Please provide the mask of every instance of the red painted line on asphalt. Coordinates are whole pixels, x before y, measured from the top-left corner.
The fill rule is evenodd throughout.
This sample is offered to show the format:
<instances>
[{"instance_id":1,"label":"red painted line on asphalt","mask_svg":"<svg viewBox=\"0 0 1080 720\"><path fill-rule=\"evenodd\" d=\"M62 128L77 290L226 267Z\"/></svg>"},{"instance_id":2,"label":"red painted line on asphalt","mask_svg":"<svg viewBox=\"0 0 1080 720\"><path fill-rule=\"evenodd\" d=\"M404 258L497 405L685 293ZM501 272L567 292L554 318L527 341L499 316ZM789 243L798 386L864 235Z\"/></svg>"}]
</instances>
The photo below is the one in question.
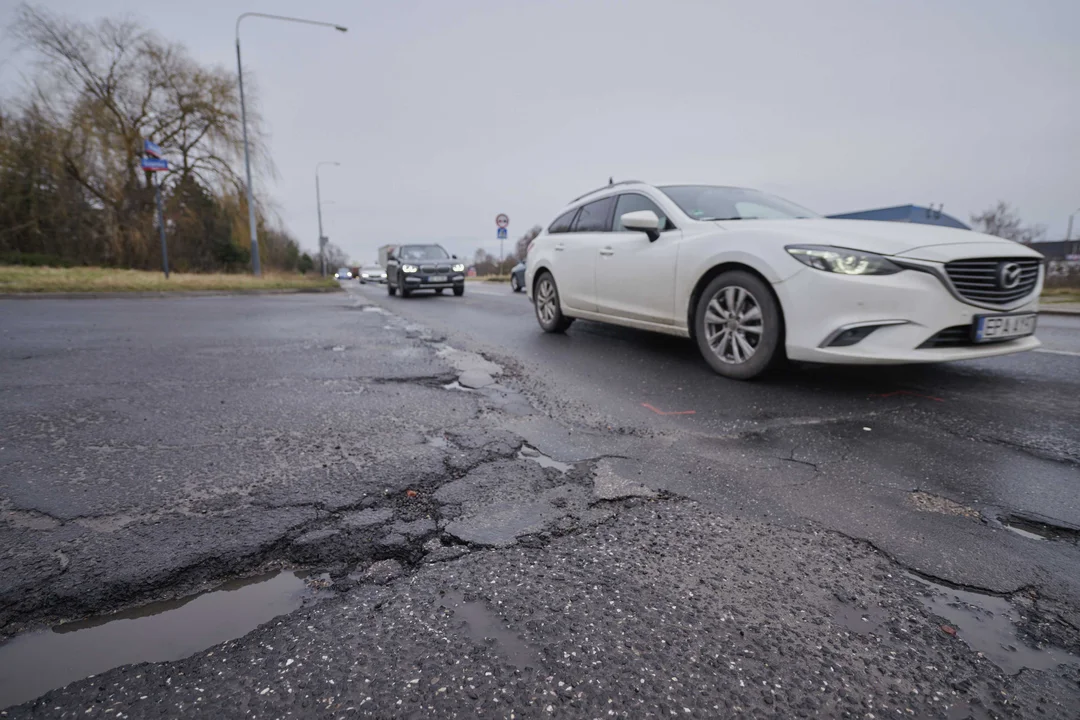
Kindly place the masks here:
<instances>
[{"instance_id":1,"label":"red painted line on asphalt","mask_svg":"<svg viewBox=\"0 0 1080 720\"><path fill-rule=\"evenodd\" d=\"M897 396L900 395L907 395L920 398L927 399L938 402L944 402L943 398L936 397L905 390L898 390L887 393L870 395L870 397L884 398Z\"/></svg>"},{"instance_id":2,"label":"red painted line on asphalt","mask_svg":"<svg viewBox=\"0 0 1080 720\"><path fill-rule=\"evenodd\" d=\"M674 415L687 415L696 414L696 411L692 410L680 411L664 411L660 410L648 403L642 403L642 406L650 410L659 415L665 416Z\"/></svg>"}]
</instances>

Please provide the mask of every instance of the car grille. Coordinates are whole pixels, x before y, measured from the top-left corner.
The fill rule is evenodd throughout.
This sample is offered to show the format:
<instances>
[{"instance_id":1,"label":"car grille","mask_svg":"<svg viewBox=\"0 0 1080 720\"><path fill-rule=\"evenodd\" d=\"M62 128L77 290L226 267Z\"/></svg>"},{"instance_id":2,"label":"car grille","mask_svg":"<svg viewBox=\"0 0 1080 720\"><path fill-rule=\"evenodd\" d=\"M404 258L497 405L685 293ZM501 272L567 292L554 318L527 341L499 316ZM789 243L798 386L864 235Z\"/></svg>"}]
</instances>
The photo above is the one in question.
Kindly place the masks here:
<instances>
[{"instance_id":1,"label":"car grille","mask_svg":"<svg viewBox=\"0 0 1080 720\"><path fill-rule=\"evenodd\" d=\"M449 273L451 269L451 265L421 265L420 270L425 273Z\"/></svg>"},{"instance_id":2,"label":"car grille","mask_svg":"<svg viewBox=\"0 0 1080 720\"><path fill-rule=\"evenodd\" d=\"M956 290L963 298L977 303L1004 305L1026 297L1034 291L1039 276L1040 260L1027 258L992 258L986 259L960 260L946 263L945 269L950 281ZM1006 264L1016 264L1020 269L1020 283L1014 288L1003 288L1000 281L1002 268Z\"/></svg>"}]
</instances>

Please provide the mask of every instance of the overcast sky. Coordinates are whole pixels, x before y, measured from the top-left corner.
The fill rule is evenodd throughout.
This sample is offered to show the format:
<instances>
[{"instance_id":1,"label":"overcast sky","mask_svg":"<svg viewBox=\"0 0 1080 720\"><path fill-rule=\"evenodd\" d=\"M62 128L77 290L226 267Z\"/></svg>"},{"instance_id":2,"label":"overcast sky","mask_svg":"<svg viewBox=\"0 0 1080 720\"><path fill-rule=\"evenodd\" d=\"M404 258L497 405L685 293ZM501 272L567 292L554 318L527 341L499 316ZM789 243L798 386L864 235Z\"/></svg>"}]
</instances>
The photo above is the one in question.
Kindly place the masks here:
<instances>
[{"instance_id":1,"label":"overcast sky","mask_svg":"<svg viewBox=\"0 0 1080 720\"><path fill-rule=\"evenodd\" d=\"M343 165L321 169L326 233L357 262L373 261L377 245L409 241L440 241L453 252L470 254L480 245L497 252L494 216L508 213L511 238L548 221L571 198L614 178L744 185L768 190L825 213L911 203L938 203L961 220L1001 199L1014 204L1028 222L1045 223L1051 239L1063 238L1069 213L1080 207L1080 3L1075 0L827 1L541 0L272 0L48 0L45 7L82 18L127 14L188 47L196 60L235 68L234 23L239 12L260 11L347 24L349 33L260 19L245 19L241 32L244 64L256 79L279 178L262 180L257 191L271 193L287 226L307 248L316 247L315 163L335 159ZM0 91L11 96L27 66L7 35L0 39ZM8 25L16 3L1 0L0 24Z\"/></svg>"}]
</instances>

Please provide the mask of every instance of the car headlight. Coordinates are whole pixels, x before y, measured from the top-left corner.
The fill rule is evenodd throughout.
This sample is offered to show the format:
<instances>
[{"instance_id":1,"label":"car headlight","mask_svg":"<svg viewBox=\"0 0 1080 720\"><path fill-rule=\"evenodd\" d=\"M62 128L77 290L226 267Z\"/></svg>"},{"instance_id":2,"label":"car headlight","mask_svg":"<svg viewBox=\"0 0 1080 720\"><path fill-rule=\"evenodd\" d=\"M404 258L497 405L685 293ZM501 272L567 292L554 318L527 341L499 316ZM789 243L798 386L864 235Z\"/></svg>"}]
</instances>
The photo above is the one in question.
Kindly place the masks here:
<instances>
[{"instance_id":1,"label":"car headlight","mask_svg":"<svg viewBox=\"0 0 1080 720\"><path fill-rule=\"evenodd\" d=\"M418 271L418 266L406 264L401 266L401 270L405 273L414 273Z\"/></svg>"},{"instance_id":2,"label":"car headlight","mask_svg":"<svg viewBox=\"0 0 1080 720\"><path fill-rule=\"evenodd\" d=\"M465 268L464 264L454 264L452 267L452 271L455 272L464 272Z\"/></svg>"},{"instance_id":3,"label":"car headlight","mask_svg":"<svg viewBox=\"0 0 1080 720\"><path fill-rule=\"evenodd\" d=\"M793 257L808 266L823 271L848 275L887 275L899 272L904 269L882 256L872 253L831 246L803 245L793 245L785 248Z\"/></svg>"}]
</instances>

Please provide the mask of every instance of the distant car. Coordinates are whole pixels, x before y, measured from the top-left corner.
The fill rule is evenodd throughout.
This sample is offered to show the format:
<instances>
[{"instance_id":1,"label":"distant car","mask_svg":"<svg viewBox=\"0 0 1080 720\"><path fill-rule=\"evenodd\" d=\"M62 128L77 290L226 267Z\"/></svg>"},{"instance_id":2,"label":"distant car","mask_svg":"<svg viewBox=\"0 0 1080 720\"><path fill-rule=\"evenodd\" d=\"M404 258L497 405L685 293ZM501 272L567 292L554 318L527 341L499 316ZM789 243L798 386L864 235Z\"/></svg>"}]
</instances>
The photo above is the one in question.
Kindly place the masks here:
<instances>
[{"instance_id":1,"label":"distant car","mask_svg":"<svg viewBox=\"0 0 1080 720\"><path fill-rule=\"evenodd\" d=\"M335 279L342 280L347 280L353 278L353 274L349 268L342 267L338 269L335 275Z\"/></svg>"},{"instance_id":2,"label":"distant car","mask_svg":"<svg viewBox=\"0 0 1080 720\"><path fill-rule=\"evenodd\" d=\"M525 262L520 262L512 268L510 275L510 282L513 292L523 292L525 285L525 272L526 266Z\"/></svg>"},{"instance_id":3,"label":"distant car","mask_svg":"<svg viewBox=\"0 0 1080 720\"><path fill-rule=\"evenodd\" d=\"M366 284L367 282L380 283L387 283L387 273L382 267L376 266L360 268L359 279L361 284Z\"/></svg>"},{"instance_id":4,"label":"distant car","mask_svg":"<svg viewBox=\"0 0 1080 720\"><path fill-rule=\"evenodd\" d=\"M724 377L751 379L781 359L838 364L894 364L970 360L1031 350L1041 345L1034 336L1045 258L1029 246L972 231L920 224L822 218L780 198L749 189L693 185L653 186L638 182L613 183L574 200L529 246L525 284L543 331L564 332L576 317L693 338L710 366Z\"/></svg>"},{"instance_id":5,"label":"distant car","mask_svg":"<svg viewBox=\"0 0 1080 720\"><path fill-rule=\"evenodd\" d=\"M435 244L400 245L388 258L386 270L388 294L393 296L400 290L403 298L411 295L413 291L430 289L441 295L445 289L452 289L455 296L463 296L465 288L465 265L439 245Z\"/></svg>"}]
</instances>

